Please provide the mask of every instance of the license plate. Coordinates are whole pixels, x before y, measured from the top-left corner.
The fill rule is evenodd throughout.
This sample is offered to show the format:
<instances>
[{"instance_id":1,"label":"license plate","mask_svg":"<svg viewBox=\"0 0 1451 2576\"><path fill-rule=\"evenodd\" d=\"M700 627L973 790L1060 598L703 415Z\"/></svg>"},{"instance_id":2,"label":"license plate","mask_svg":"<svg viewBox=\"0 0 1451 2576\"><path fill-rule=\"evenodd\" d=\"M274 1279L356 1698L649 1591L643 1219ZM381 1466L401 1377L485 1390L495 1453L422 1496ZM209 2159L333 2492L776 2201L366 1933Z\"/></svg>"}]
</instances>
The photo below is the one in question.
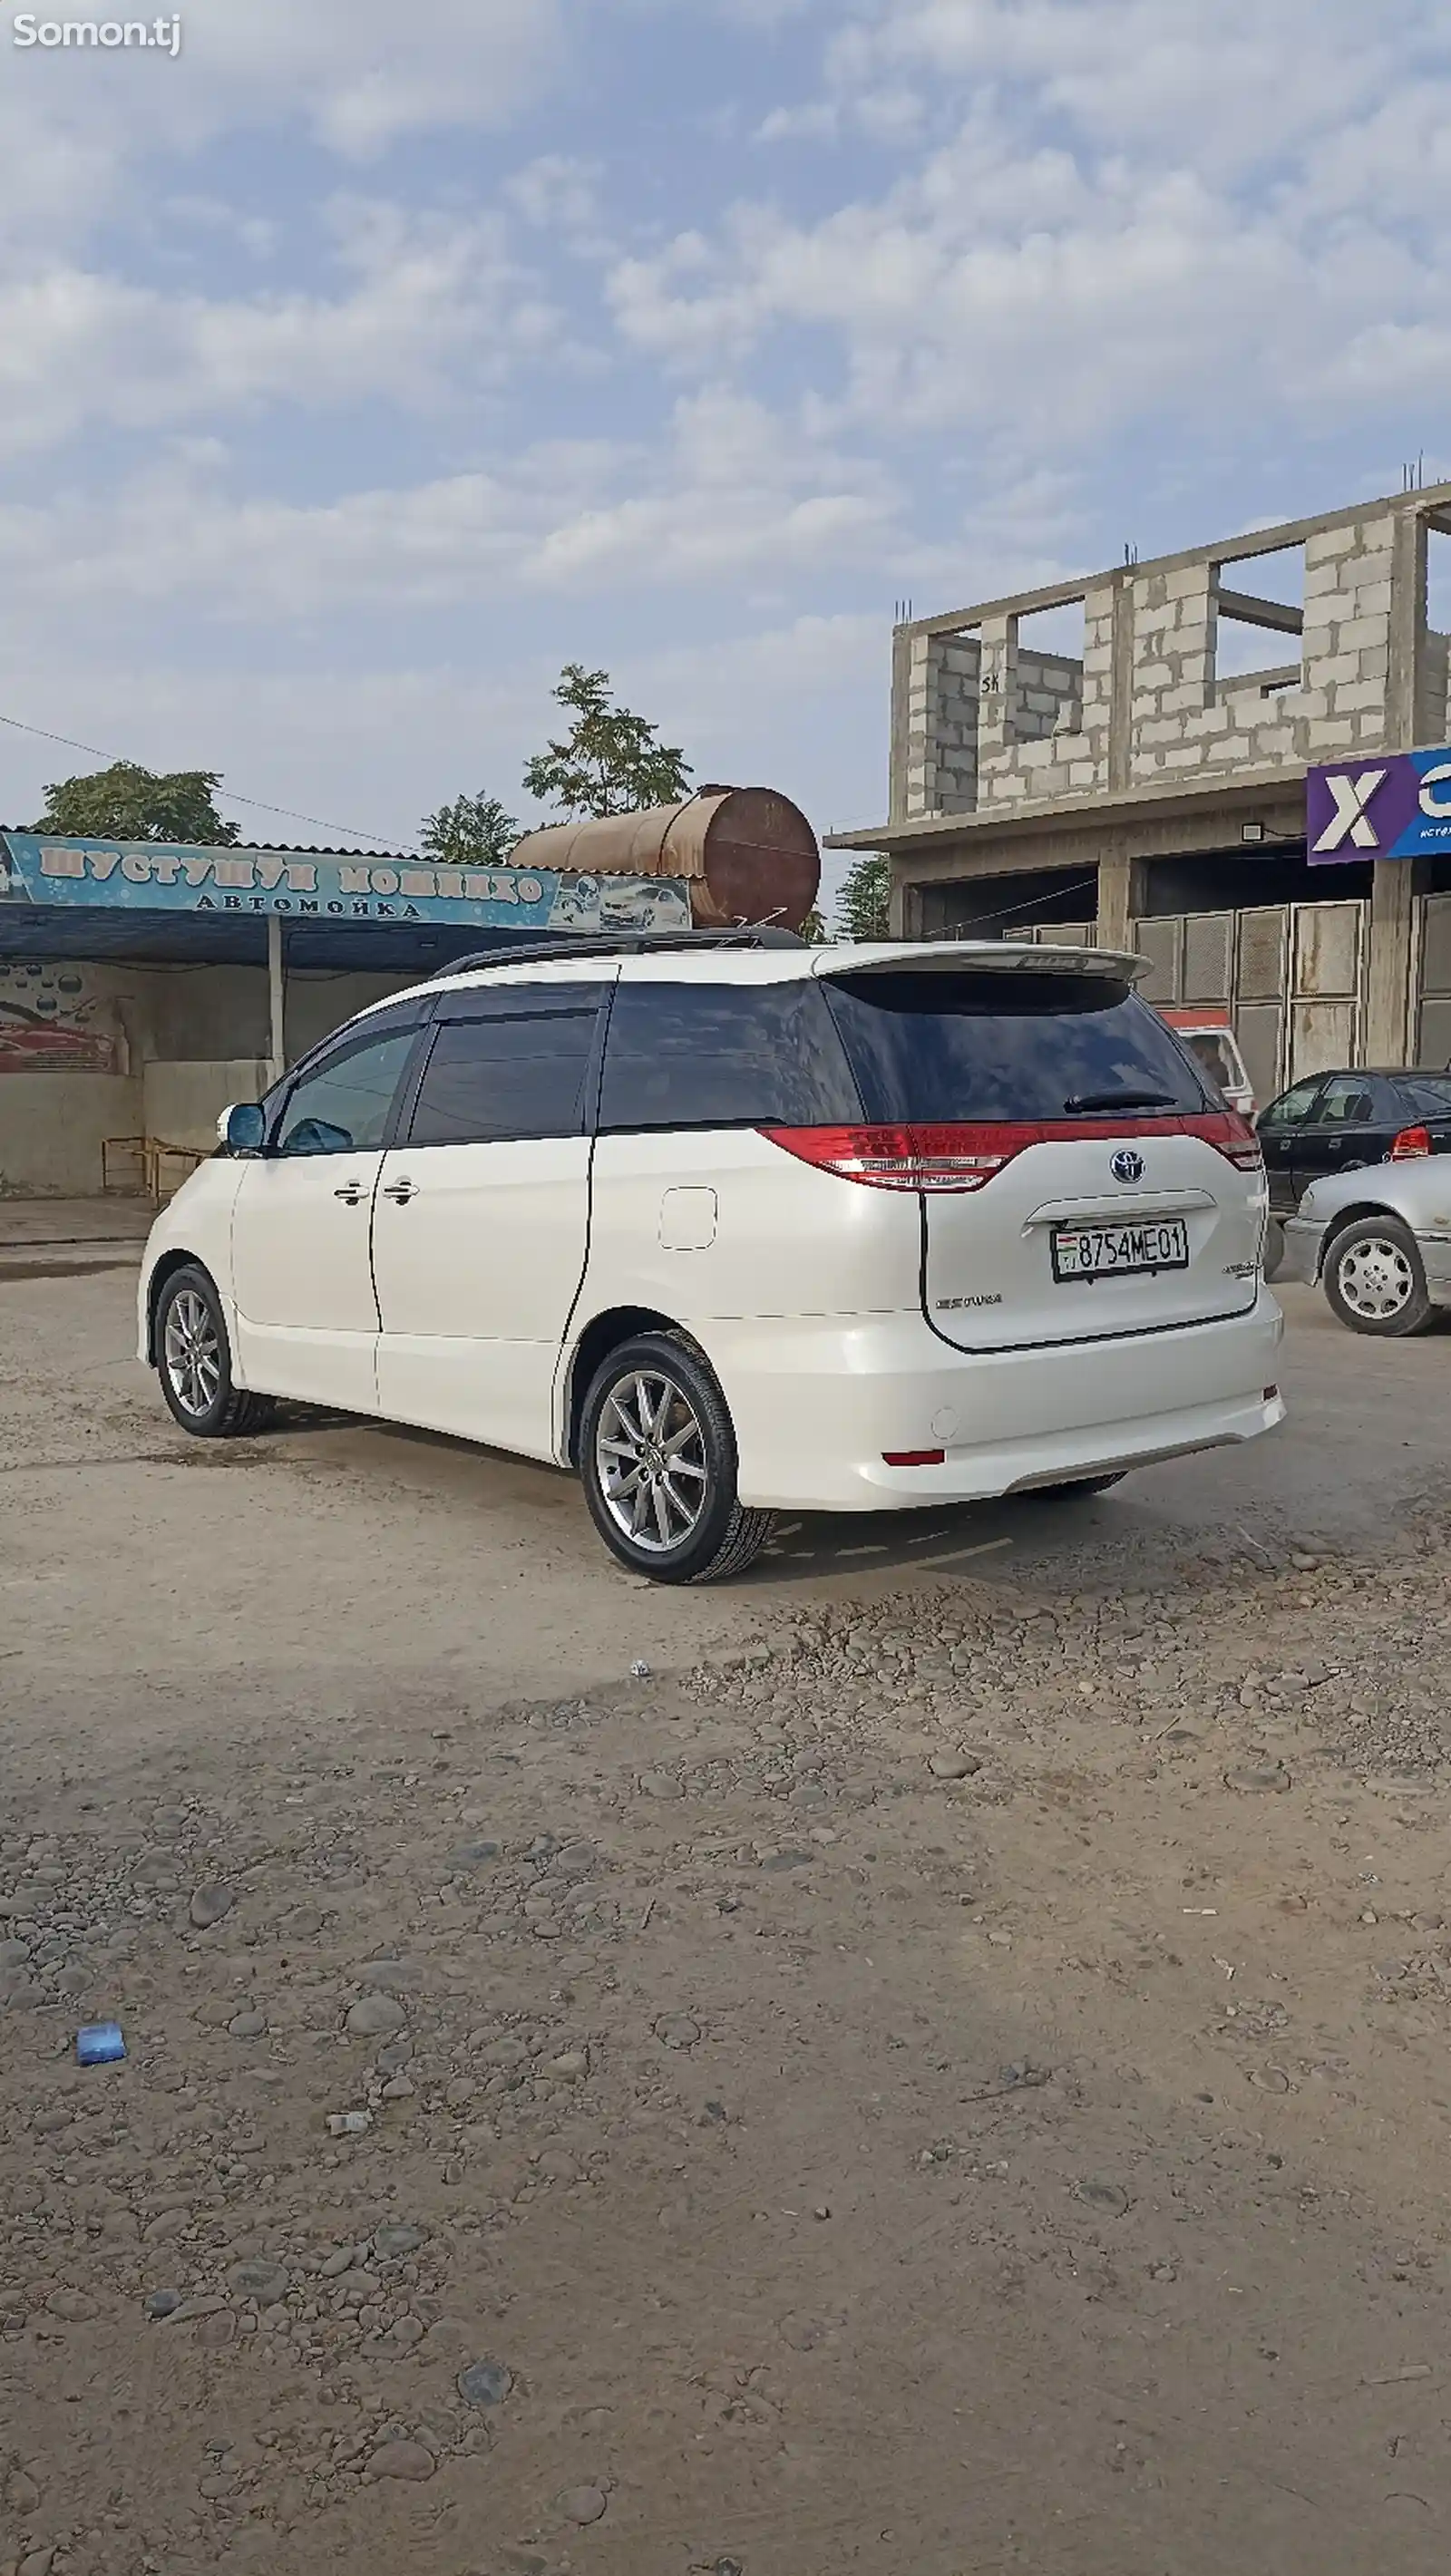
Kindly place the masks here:
<instances>
[{"instance_id":1,"label":"license plate","mask_svg":"<svg viewBox=\"0 0 1451 2576\"><path fill-rule=\"evenodd\" d=\"M1090 1227L1061 1226L1053 1228L1051 1245L1054 1276L1057 1281L1094 1280L1107 1276L1184 1269L1190 1264L1186 1222L1176 1220L1143 1224Z\"/></svg>"}]
</instances>

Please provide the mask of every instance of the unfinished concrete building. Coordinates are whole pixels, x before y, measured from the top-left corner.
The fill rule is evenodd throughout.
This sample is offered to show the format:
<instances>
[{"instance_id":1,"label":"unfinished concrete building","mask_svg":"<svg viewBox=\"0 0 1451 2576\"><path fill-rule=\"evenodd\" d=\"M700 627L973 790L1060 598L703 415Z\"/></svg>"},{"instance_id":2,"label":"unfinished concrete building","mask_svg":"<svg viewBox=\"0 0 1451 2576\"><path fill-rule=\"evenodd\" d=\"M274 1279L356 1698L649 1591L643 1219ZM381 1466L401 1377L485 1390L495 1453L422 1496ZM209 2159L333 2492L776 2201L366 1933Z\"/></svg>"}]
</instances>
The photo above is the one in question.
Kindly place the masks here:
<instances>
[{"instance_id":1,"label":"unfinished concrete building","mask_svg":"<svg viewBox=\"0 0 1451 2576\"><path fill-rule=\"evenodd\" d=\"M1448 743L1448 639L1428 621L1428 566L1451 537L1451 484L1422 489L898 626L894 636L890 800L886 826L834 837L833 847L891 855L894 929L901 935L1006 935L1137 947L1151 958L1150 998L1231 1009L1262 1100L1297 1075L1334 1063L1446 1062L1451 1055L1451 842L1390 858L1366 826L1348 826L1329 866L1306 848L1306 784L1318 769Z\"/></svg>"}]
</instances>

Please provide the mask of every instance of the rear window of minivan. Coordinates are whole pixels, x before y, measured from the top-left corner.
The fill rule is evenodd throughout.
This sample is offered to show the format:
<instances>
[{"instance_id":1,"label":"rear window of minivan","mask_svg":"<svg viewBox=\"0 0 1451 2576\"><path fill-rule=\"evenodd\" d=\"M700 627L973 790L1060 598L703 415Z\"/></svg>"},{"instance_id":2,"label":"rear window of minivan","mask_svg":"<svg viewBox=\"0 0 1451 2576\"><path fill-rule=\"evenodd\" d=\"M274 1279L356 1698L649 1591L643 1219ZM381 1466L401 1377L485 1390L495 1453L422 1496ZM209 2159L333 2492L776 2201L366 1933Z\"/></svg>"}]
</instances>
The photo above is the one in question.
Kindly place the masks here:
<instances>
[{"instance_id":1,"label":"rear window of minivan","mask_svg":"<svg viewBox=\"0 0 1451 2576\"><path fill-rule=\"evenodd\" d=\"M1097 975L927 969L832 975L823 983L862 1095L865 1114L874 1123L1053 1120L1075 1115L1110 1114L1116 1102L1139 1113L1197 1114L1211 1104L1199 1071L1168 1029L1125 983Z\"/></svg>"}]
</instances>

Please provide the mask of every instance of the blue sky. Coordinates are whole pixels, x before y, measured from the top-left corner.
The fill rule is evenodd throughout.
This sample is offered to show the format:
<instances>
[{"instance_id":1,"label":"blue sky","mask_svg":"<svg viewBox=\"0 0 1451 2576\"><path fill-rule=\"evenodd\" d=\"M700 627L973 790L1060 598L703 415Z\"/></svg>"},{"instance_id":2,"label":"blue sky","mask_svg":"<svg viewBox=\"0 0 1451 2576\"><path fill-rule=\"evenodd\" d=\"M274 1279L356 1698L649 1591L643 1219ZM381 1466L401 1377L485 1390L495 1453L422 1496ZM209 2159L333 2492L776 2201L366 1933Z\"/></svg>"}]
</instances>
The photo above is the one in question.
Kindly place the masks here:
<instances>
[{"instance_id":1,"label":"blue sky","mask_svg":"<svg viewBox=\"0 0 1451 2576\"><path fill-rule=\"evenodd\" d=\"M1450 473L1451 41L1434 0L813 0L190 0L179 56L16 47L14 0L0 7L0 712L163 767L216 767L234 791L407 845L426 809L465 788L495 791L523 814L519 771L551 726L550 686L564 660L601 663L707 777L771 782L798 796L822 829L884 813L888 637L896 599L933 611L1006 590L1398 487L1404 457ZM80 757L0 730L0 820L24 821ZM311 835L236 807L258 837Z\"/></svg>"}]
</instances>

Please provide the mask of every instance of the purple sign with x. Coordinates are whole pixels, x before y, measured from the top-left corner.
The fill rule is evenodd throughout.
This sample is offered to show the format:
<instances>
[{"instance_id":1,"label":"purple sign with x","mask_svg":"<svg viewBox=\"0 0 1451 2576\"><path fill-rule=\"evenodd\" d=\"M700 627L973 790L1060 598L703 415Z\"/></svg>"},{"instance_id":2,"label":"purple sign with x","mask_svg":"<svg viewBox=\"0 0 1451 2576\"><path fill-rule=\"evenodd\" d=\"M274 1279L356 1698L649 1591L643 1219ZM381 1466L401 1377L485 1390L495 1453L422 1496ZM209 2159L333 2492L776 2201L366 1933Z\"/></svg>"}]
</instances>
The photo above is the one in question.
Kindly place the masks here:
<instances>
[{"instance_id":1,"label":"purple sign with x","mask_svg":"<svg viewBox=\"0 0 1451 2576\"><path fill-rule=\"evenodd\" d=\"M1311 865L1336 865L1376 859L1411 858L1444 850L1451 842L1451 748L1437 750L1375 754L1310 769L1307 776L1307 857Z\"/></svg>"}]
</instances>

